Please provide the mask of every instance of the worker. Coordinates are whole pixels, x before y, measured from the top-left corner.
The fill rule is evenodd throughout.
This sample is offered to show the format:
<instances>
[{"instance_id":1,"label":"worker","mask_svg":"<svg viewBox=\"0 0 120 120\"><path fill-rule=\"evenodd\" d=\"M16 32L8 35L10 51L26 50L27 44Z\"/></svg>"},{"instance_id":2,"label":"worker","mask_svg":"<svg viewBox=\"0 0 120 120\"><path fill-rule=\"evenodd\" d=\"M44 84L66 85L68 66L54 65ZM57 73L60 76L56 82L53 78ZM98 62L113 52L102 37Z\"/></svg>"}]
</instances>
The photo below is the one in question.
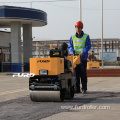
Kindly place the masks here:
<instances>
[{"instance_id":1,"label":"worker","mask_svg":"<svg viewBox=\"0 0 120 120\"><path fill-rule=\"evenodd\" d=\"M88 61L96 61L97 60L94 54L94 51L92 50L90 55L88 57Z\"/></svg>"},{"instance_id":2,"label":"worker","mask_svg":"<svg viewBox=\"0 0 120 120\"><path fill-rule=\"evenodd\" d=\"M81 61L81 63L74 68L75 84L75 91L76 93L80 93L82 92L83 94L87 92L87 71L86 73L87 64L88 52L91 48L91 44L89 35L83 32L83 23L81 21L77 21L75 25L76 33L70 37L68 49L71 54L72 54L80 55ZM81 77L82 88L80 88L80 79Z\"/></svg>"}]
</instances>

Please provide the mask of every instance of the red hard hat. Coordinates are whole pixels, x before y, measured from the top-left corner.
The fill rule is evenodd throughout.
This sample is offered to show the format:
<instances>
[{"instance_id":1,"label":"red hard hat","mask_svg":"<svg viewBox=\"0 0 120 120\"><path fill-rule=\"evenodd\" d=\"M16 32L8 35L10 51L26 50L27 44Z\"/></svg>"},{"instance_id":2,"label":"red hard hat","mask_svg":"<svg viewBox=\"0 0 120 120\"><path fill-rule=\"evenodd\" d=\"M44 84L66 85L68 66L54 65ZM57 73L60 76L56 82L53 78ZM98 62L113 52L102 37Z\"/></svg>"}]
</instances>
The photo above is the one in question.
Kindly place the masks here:
<instances>
[{"instance_id":1,"label":"red hard hat","mask_svg":"<svg viewBox=\"0 0 120 120\"><path fill-rule=\"evenodd\" d=\"M75 26L80 27L84 28L83 27L83 23L81 21L77 21L79 22L76 22Z\"/></svg>"}]
</instances>

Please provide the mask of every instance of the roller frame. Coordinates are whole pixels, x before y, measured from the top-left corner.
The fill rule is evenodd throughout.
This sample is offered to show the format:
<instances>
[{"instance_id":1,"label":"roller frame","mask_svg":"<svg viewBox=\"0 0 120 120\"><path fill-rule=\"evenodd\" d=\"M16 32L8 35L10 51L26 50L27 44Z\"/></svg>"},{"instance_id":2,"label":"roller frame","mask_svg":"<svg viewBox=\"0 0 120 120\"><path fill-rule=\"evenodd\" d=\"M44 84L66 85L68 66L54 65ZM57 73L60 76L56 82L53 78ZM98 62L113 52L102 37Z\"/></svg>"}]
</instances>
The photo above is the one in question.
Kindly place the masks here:
<instances>
[{"instance_id":1,"label":"roller frame","mask_svg":"<svg viewBox=\"0 0 120 120\"><path fill-rule=\"evenodd\" d=\"M73 73L71 72L67 73L64 73L57 76L48 76L50 75L44 76L38 76L30 77L29 80L29 84L30 96L31 100L35 102L47 101L60 102L65 100L63 99L72 99L74 96L74 87L75 83L74 82ZM57 79L52 81L54 82L51 84L51 80L52 78L56 78ZM46 97L44 95L44 94L47 94L45 95L49 97ZM45 97L47 99L44 99ZM57 97L54 96L59 96ZM56 99L53 99L54 98Z\"/></svg>"}]
</instances>

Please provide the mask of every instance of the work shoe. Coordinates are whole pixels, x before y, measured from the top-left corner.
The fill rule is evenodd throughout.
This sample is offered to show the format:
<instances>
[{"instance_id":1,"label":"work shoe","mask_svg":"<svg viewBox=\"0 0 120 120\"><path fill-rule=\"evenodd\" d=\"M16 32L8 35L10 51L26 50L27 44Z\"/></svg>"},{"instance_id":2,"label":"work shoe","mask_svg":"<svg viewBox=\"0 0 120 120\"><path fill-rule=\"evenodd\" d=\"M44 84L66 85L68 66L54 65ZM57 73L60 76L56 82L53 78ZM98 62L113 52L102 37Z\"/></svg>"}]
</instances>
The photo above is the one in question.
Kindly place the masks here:
<instances>
[{"instance_id":1,"label":"work shoe","mask_svg":"<svg viewBox=\"0 0 120 120\"><path fill-rule=\"evenodd\" d=\"M82 94L86 94L86 90L84 88L82 91Z\"/></svg>"}]
</instances>

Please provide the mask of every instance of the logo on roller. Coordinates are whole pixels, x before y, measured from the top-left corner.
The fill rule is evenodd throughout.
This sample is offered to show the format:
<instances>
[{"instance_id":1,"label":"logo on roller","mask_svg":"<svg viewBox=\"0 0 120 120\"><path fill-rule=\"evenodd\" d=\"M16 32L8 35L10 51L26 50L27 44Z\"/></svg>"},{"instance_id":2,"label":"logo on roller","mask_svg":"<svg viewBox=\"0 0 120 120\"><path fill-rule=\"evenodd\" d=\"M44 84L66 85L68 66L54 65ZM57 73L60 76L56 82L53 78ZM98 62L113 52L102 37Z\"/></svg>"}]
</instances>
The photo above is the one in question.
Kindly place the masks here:
<instances>
[{"instance_id":1,"label":"logo on roller","mask_svg":"<svg viewBox=\"0 0 120 120\"><path fill-rule=\"evenodd\" d=\"M43 63L49 63L51 61L49 60L38 60L37 63L40 63L38 62Z\"/></svg>"},{"instance_id":2,"label":"logo on roller","mask_svg":"<svg viewBox=\"0 0 120 120\"><path fill-rule=\"evenodd\" d=\"M11 77L34 77L36 75L33 73L13 73L13 76Z\"/></svg>"}]
</instances>

